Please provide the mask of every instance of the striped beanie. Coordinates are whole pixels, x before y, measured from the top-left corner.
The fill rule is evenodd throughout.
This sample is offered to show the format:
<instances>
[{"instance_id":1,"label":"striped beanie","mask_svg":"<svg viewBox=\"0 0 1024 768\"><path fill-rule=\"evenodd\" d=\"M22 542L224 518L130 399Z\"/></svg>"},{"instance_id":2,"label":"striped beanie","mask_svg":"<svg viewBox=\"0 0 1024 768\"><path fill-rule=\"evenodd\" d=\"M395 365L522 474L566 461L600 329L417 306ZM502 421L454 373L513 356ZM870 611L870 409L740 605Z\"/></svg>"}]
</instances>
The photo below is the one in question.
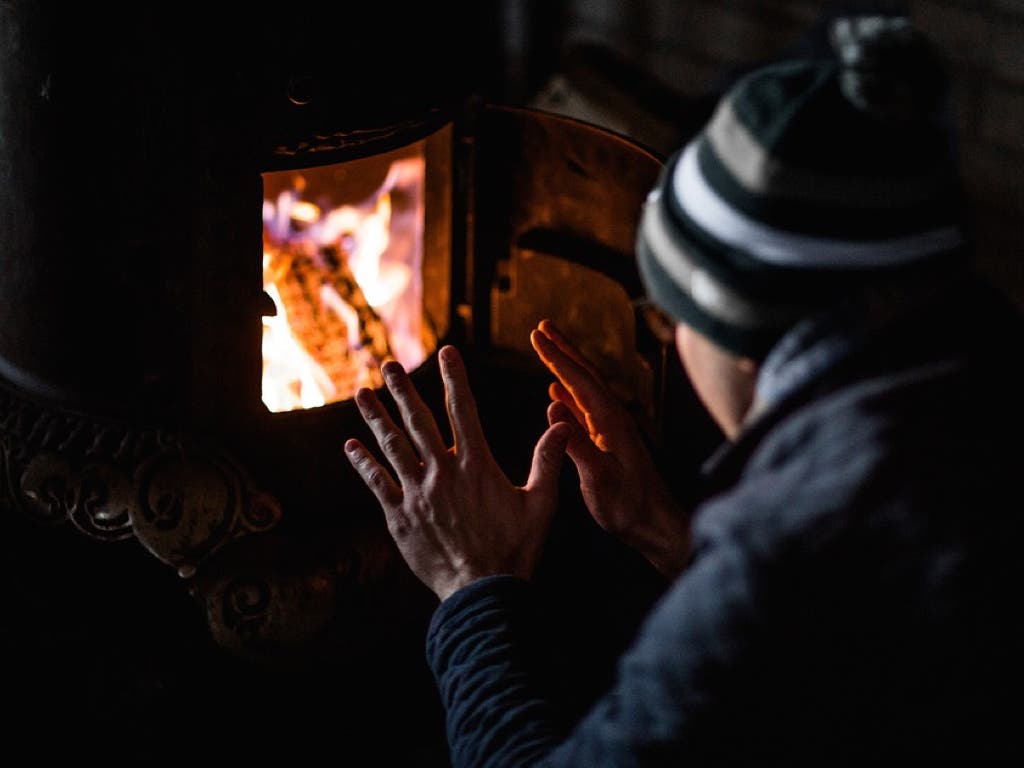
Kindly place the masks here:
<instances>
[{"instance_id":1,"label":"striped beanie","mask_svg":"<svg viewBox=\"0 0 1024 768\"><path fill-rule=\"evenodd\" d=\"M949 133L939 116L945 84L931 48L904 18L859 17L839 19L830 30L835 57L773 64L744 77L725 95L705 130L671 159L644 207L636 245L640 269L649 298L662 309L735 354L761 359L791 324L864 283L899 270L912 270L958 258L963 252L960 189Z\"/></svg>"}]
</instances>

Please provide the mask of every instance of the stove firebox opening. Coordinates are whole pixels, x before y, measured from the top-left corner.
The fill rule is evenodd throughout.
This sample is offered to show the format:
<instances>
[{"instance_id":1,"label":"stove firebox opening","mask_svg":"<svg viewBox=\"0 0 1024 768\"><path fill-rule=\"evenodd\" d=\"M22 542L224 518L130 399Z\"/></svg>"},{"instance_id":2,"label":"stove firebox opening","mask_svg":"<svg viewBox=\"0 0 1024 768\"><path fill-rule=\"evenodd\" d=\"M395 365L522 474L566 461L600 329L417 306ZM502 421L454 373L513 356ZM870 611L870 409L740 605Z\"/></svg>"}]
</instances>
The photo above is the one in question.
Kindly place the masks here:
<instances>
[{"instance_id":1,"label":"stove firebox opening","mask_svg":"<svg viewBox=\"0 0 1024 768\"><path fill-rule=\"evenodd\" d=\"M382 387L380 367L386 360L397 360L409 371L419 366L437 347L439 330L424 305L425 229L428 217L427 177L430 151L437 142L428 138L389 152L336 164L263 173L263 289L273 302L275 314L263 318L262 357L262 400L271 413L314 408L351 398L360 387Z\"/></svg>"}]
</instances>

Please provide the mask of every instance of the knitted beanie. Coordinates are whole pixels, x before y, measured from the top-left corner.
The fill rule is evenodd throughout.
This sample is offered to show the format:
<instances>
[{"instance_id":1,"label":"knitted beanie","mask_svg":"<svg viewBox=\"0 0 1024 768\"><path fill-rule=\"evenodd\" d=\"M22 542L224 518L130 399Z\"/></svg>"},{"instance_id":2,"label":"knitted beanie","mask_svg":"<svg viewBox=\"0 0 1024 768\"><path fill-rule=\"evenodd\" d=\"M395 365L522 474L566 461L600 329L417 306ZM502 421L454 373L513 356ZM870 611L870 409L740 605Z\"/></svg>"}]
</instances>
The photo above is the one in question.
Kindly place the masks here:
<instances>
[{"instance_id":1,"label":"knitted beanie","mask_svg":"<svg viewBox=\"0 0 1024 768\"><path fill-rule=\"evenodd\" d=\"M783 62L765 67L743 78L725 95L705 130L670 160L645 205L638 234L637 255L648 298L671 315L735 354L761 359L790 325L866 281L958 258L964 251L959 183L949 133L939 114L946 87L936 58L923 38L903 18L857 17L837 20L831 30L834 58Z\"/></svg>"}]
</instances>

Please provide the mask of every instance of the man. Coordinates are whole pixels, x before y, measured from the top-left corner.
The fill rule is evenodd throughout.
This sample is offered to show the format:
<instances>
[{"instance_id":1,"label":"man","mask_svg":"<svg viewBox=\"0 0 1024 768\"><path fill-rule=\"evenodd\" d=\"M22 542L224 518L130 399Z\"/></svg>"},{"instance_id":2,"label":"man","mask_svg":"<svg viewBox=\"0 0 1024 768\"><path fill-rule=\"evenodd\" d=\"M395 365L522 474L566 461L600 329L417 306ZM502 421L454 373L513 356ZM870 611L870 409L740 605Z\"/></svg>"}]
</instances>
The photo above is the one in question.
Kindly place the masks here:
<instances>
[{"instance_id":1,"label":"man","mask_svg":"<svg viewBox=\"0 0 1024 768\"><path fill-rule=\"evenodd\" d=\"M406 429L396 426L369 389L356 399L394 474L351 439L345 451L384 507L389 529L412 571L443 600L428 635L428 657L441 689L454 765L632 766L779 762L848 764L907 759L984 759L1014 745L1022 636L1018 620L1020 569L1022 383L1016 358L1024 351L1019 318L973 278L966 262L955 169L937 111L940 92L928 50L903 19L842 19L834 29L836 59L775 64L746 77L727 94L704 132L671 161L644 209L637 246L641 271L651 300L675 320L677 350L696 391L730 441L708 465L702 503L690 512L678 507L659 480L629 417L572 345L546 321L531 336L536 350L558 381L526 486L513 487L490 456L459 355L448 346L439 355L455 446L448 447L404 371L392 362L383 368ZM564 450L576 462L587 506L600 524L632 545L674 581L619 664L617 682L574 729L561 722L531 664L531 576L555 502L556 476Z\"/></svg>"}]
</instances>

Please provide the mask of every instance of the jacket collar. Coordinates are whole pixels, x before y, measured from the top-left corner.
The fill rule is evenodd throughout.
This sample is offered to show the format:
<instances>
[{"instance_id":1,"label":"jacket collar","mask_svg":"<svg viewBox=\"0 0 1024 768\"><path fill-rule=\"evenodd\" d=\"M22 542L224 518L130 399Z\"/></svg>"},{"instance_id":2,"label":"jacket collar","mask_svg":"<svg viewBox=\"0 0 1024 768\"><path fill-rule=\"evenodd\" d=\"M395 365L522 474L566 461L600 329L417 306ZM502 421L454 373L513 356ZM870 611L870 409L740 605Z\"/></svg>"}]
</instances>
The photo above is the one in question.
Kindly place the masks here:
<instances>
[{"instance_id":1,"label":"jacket collar","mask_svg":"<svg viewBox=\"0 0 1024 768\"><path fill-rule=\"evenodd\" d=\"M776 344L762 363L756 384L755 399L741 432L734 441L723 444L703 465L702 472L706 485L705 495L723 490L737 481L750 456L772 428L804 404L823 396L858 378L872 374L893 362L889 349L903 347L895 353L909 358L926 354L932 345L925 340L942 332L932 326L931 319L943 315L959 272L941 274L908 276L873 285L857 292L832 309L799 321Z\"/></svg>"}]
</instances>

